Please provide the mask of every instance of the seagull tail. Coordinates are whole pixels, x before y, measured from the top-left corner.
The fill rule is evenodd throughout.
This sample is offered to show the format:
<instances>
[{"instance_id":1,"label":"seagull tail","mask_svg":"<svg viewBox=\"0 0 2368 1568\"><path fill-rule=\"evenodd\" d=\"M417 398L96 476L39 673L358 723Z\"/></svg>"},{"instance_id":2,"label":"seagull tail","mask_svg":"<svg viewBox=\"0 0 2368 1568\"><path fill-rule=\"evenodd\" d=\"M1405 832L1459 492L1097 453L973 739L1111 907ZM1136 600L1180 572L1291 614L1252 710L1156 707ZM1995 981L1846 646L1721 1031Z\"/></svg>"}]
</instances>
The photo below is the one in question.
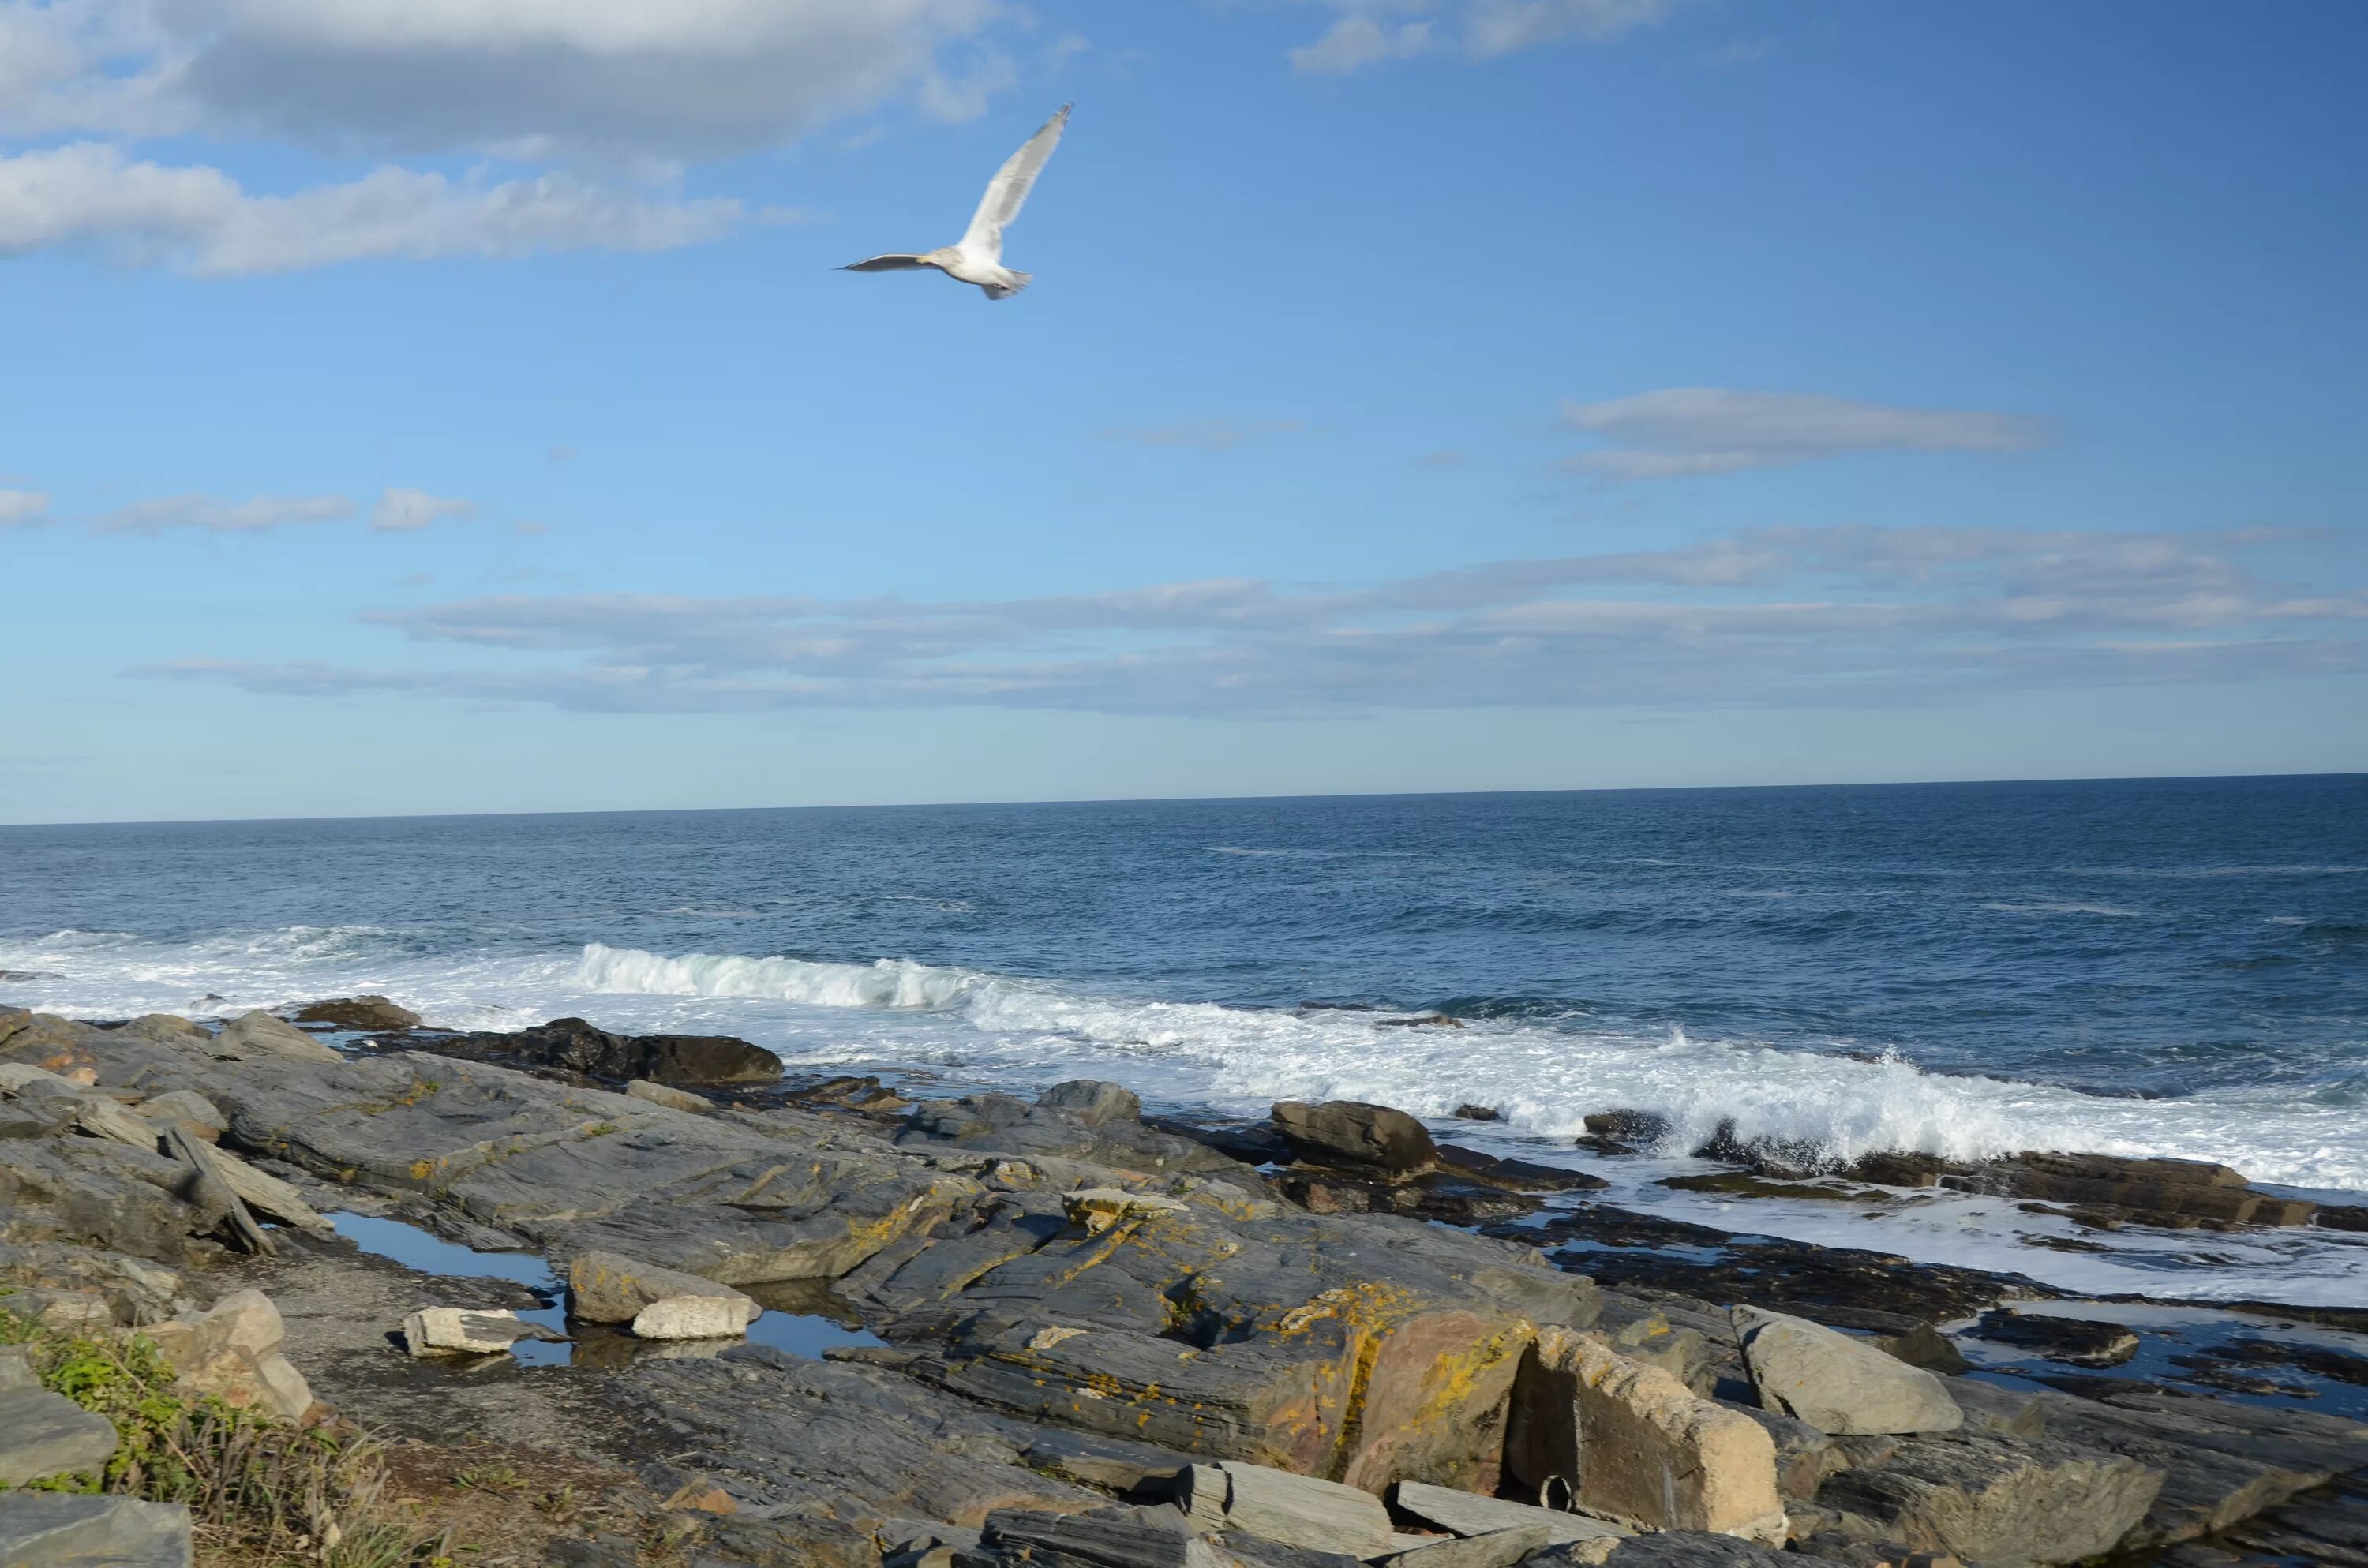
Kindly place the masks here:
<instances>
[{"instance_id":1,"label":"seagull tail","mask_svg":"<svg viewBox=\"0 0 2368 1568\"><path fill-rule=\"evenodd\" d=\"M1012 296L1028 287L1033 280L1032 274L1006 268L1006 279L985 285L985 291L990 300L999 301Z\"/></svg>"}]
</instances>

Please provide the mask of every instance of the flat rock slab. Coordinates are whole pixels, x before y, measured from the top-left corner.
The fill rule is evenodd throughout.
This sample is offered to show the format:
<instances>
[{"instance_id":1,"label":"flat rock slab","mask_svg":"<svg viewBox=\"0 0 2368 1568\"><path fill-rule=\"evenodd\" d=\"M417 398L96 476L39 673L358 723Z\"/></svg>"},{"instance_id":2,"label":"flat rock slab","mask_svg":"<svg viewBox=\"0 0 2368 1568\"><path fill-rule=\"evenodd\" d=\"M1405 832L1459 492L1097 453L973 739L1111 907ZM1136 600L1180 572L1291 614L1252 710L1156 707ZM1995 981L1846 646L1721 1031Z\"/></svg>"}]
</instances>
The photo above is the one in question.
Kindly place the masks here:
<instances>
[{"instance_id":1,"label":"flat rock slab","mask_svg":"<svg viewBox=\"0 0 2368 1568\"><path fill-rule=\"evenodd\" d=\"M1964 1415L1937 1375L1893 1358L1873 1345L1805 1320L1748 1307L1736 1307L1733 1319L1747 1365L1763 1407L1774 1409L1830 1435L1903 1434L1955 1430L1964 1424Z\"/></svg>"},{"instance_id":2,"label":"flat rock slab","mask_svg":"<svg viewBox=\"0 0 2368 1568\"><path fill-rule=\"evenodd\" d=\"M1399 1482L1393 1495L1398 1509L1459 1536L1476 1536L1532 1527L1546 1530L1545 1544L1627 1537L1634 1533L1623 1527L1584 1516L1543 1508L1475 1494L1414 1482Z\"/></svg>"},{"instance_id":3,"label":"flat rock slab","mask_svg":"<svg viewBox=\"0 0 2368 1568\"><path fill-rule=\"evenodd\" d=\"M1383 1568L1508 1568L1550 1545L1548 1527L1543 1524L1527 1524L1502 1530L1429 1543L1399 1551L1379 1560Z\"/></svg>"},{"instance_id":4,"label":"flat rock slab","mask_svg":"<svg viewBox=\"0 0 2368 1568\"><path fill-rule=\"evenodd\" d=\"M1388 1552L1395 1531L1381 1499L1357 1488L1272 1468L1237 1462L1191 1466L1179 1479L1176 1499L1186 1516L1201 1529L1244 1532L1289 1545L1367 1558Z\"/></svg>"},{"instance_id":5,"label":"flat rock slab","mask_svg":"<svg viewBox=\"0 0 2368 1568\"><path fill-rule=\"evenodd\" d=\"M2111 1551L2138 1527L2163 1484L2163 1472L2123 1457L2050 1440L2019 1442L1986 1433L1959 1433L1904 1439L1876 1468L1848 1470L1827 1481L1817 1496L1820 1506L1875 1522L1882 1535L1924 1551L1945 1551L1987 1568L2033 1568L2080 1562Z\"/></svg>"},{"instance_id":6,"label":"flat rock slab","mask_svg":"<svg viewBox=\"0 0 2368 1568\"><path fill-rule=\"evenodd\" d=\"M0 1501L0 1562L14 1568L189 1568L192 1561L191 1518L187 1506L141 1501L119 1496L31 1492Z\"/></svg>"},{"instance_id":7,"label":"flat rock slab","mask_svg":"<svg viewBox=\"0 0 2368 1568\"><path fill-rule=\"evenodd\" d=\"M86 1411L63 1395L39 1389L18 1389L0 1394L0 1480L11 1488L58 1476L103 1471L116 1448L116 1432L107 1418ZM8 1511L14 1500L0 1500L0 1514Z\"/></svg>"},{"instance_id":8,"label":"flat rock slab","mask_svg":"<svg viewBox=\"0 0 2368 1568\"><path fill-rule=\"evenodd\" d=\"M2133 1358L2140 1346L2139 1336L2124 1325L2110 1322L1996 1310L1984 1313L1974 1332L1983 1339L2035 1351L2045 1358L2080 1366L2100 1368L2122 1364Z\"/></svg>"},{"instance_id":9,"label":"flat rock slab","mask_svg":"<svg viewBox=\"0 0 2368 1568\"><path fill-rule=\"evenodd\" d=\"M402 1331L409 1354L416 1358L457 1355L491 1355L506 1353L519 1339L556 1340L563 1337L541 1326L525 1322L507 1310L477 1311L457 1308L428 1308L413 1312L404 1321Z\"/></svg>"}]
</instances>

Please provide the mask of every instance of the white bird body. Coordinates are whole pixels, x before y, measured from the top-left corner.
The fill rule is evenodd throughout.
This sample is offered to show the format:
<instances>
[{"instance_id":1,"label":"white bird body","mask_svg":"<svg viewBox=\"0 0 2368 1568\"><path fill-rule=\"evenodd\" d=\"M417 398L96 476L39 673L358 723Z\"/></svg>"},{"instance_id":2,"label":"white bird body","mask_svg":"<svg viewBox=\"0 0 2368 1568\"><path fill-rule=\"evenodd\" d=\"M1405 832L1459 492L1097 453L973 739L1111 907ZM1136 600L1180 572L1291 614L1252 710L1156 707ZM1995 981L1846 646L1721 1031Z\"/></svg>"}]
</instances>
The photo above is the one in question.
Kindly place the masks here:
<instances>
[{"instance_id":1,"label":"white bird body","mask_svg":"<svg viewBox=\"0 0 2368 1568\"><path fill-rule=\"evenodd\" d=\"M989 185L962 238L954 244L918 254L891 253L849 265L842 270L874 271L934 268L959 281L980 287L990 300L1003 300L1021 290L1032 281L1032 275L1005 267L1001 261L1004 230L1016 219L1062 134L1072 107L1066 104L1005 163Z\"/></svg>"}]
</instances>

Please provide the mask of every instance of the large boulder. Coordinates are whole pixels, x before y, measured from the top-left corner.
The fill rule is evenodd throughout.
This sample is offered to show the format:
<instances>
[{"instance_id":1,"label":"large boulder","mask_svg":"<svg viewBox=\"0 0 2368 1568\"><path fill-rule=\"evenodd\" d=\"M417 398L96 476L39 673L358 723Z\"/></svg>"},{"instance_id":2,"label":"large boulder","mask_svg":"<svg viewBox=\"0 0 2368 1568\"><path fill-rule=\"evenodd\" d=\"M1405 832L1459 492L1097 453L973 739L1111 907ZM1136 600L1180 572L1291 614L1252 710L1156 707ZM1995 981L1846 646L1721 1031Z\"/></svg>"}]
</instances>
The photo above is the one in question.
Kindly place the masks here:
<instances>
[{"instance_id":1,"label":"large boulder","mask_svg":"<svg viewBox=\"0 0 2368 1568\"><path fill-rule=\"evenodd\" d=\"M1313 1105L1287 1100L1273 1105L1269 1118L1279 1132L1303 1158L1317 1164L1342 1163L1397 1175L1409 1175L1428 1169L1437 1162L1438 1152L1429 1131L1409 1114L1386 1107L1353 1101L1334 1101Z\"/></svg>"},{"instance_id":2,"label":"large boulder","mask_svg":"<svg viewBox=\"0 0 2368 1568\"><path fill-rule=\"evenodd\" d=\"M190 1312L142 1330L176 1371L182 1385L196 1393L212 1396L235 1408L257 1409L290 1421L303 1418L314 1401L305 1379L280 1351L286 1330L277 1308L261 1290L248 1289L227 1295L204 1312Z\"/></svg>"},{"instance_id":3,"label":"large boulder","mask_svg":"<svg viewBox=\"0 0 2368 1568\"><path fill-rule=\"evenodd\" d=\"M1697 1530L1781 1545L1789 1525L1777 1484L1774 1444L1759 1424L1695 1394L1668 1372L1617 1356L1600 1337L1549 1328L1542 1332L1520 1393L1531 1452L1543 1455L1559 1447L1576 1469L1576 1506L1588 1513L1647 1530ZM1549 1443L1534 1428L1558 1416L1568 1423L1559 1443Z\"/></svg>"},{"instance_id":4,"label":"large boulder","mask_svg":"<svg viewBox=\"0 0 2368 1568\"><path fill-rule=\"evenodd\" d=\"M217 1057L237 1061L276 1057L326 1063L343 1060L338 1052L290 1024L259 1008L229 1022L212 1040L208 1048Z\"/></svg>"},{"instance_id":5,"label":"large boulder","mask_svg":"<svg viewBox=\"0 0 2368 1568\"><path fill-rule=\"evenodd\" d=\"M1732 1312L1745 1361L1762 1405L1834 1435L1899 1434L1952 1431L1964 1425L1964 1415L1937 1375L1897 1359L1871 1344L1801 1318L1738 1305Z\"/></svg>"}]
</instances>

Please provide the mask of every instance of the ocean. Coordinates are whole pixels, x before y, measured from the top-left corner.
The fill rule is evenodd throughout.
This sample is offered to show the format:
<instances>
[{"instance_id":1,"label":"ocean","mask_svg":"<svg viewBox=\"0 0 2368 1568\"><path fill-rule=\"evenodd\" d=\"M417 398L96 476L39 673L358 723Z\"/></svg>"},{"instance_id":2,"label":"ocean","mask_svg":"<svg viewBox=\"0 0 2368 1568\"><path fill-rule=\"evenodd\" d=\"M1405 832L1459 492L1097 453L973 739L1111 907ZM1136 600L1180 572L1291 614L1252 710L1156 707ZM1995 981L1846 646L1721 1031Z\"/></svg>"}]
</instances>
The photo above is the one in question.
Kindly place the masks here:
<instances>
[{"instance_id":1,"label":"ocean","mask_svg":"<svg viewBox=\"0 0 2368 1568\"><path fill-rule=\"evenodd\" d=\"M1277 1097L1373 1099L1437 1118L1469 1101L1503 1112L1458 1134L1591 1169L1616 1183L1606 1198L1712 1224L2027 1272L2070 1289L2355 1304L2368 1296L2368 1239L2338 1233L2115 1233L2099 1251L2062 1251L2063 1224L1996 1199L1929 1199L1873 1224L1848 1205L1724 1199L1656 1187L1718 1123L1848 1155L1896 1147L1976 1157L2032 1147L2222 1160L2259 1182L2313 1195L2368 1192L2368 775L2277 778L460 817L0 828L0 1002L102 1018L160 1010L206 1016L359 992L382 992L441 1026L503 1028L572 1013L613 1029L736 1033L807 1069L874 1071L937 1093L1110 1076L1162 1108L1259 1113ZM1585 1114L1620 1107L1662 1112L1677 1129L1647 1159L1600 1160L1570 1146ZM1443 1011L1463 1027L1389 1022Z\"/></svg>"}]
</instances>

